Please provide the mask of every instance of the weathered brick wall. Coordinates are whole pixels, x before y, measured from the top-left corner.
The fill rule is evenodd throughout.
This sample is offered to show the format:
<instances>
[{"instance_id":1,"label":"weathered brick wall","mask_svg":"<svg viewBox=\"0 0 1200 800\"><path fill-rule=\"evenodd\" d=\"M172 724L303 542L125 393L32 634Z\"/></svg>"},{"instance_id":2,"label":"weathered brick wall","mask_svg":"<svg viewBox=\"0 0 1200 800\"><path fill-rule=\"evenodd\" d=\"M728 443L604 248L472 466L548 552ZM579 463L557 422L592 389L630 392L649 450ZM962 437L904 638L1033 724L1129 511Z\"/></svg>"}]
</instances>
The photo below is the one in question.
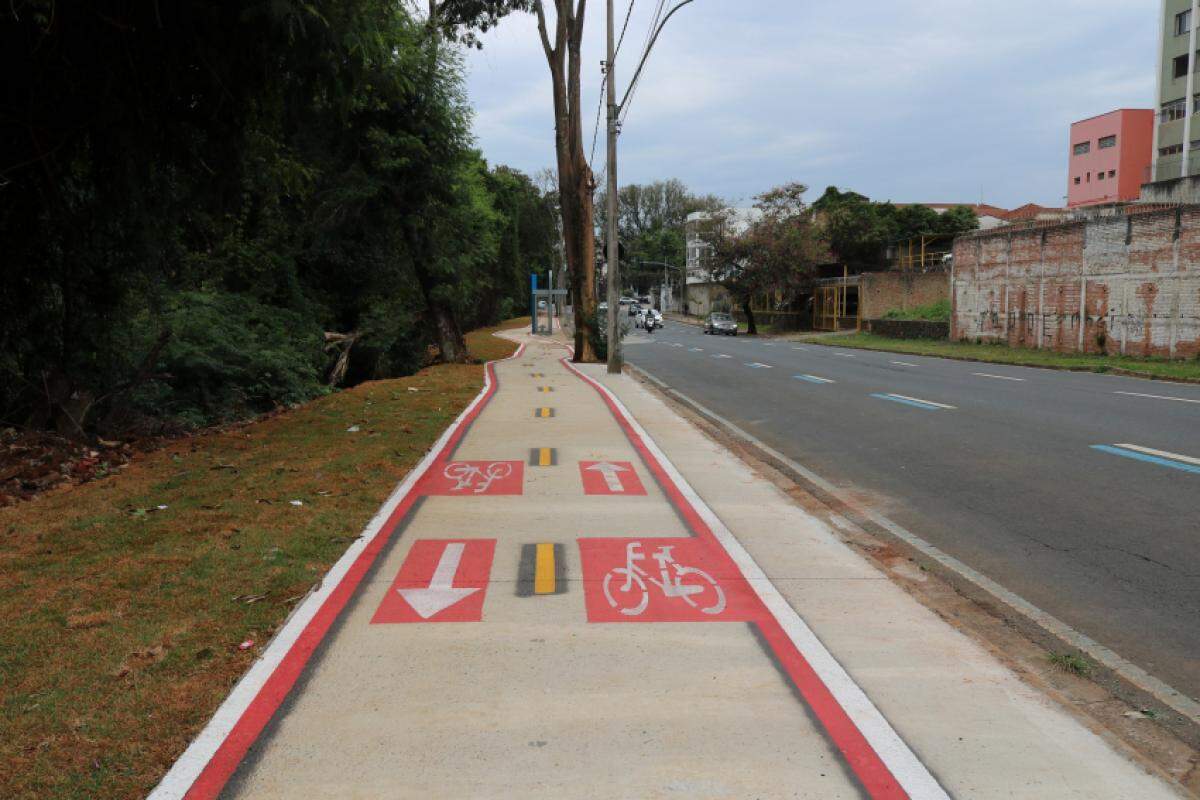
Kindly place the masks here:
<instances>
[{"instance_id":1,"label":"weathered brick wall","mask_svg":"<svg viewBox=\"0 0 1200 800\"><path fill-rule=\"evenodd\" d=\"M1133 208L1126 214L1037 228L982 232L962 237L955 242L951 292L952 308L951 339L1003 341L1015 346L1048 348L1063 351L1099 352L1186 358L1200 354L1200 205L1140 212Z\"/></svg>"},{"instance_id":2,"label":"weathered brick wall","mask_svg":"<svg viewBox=\"0 0 1200 800\"><path fill-rule=\"evenodd\" d=\"M879 318L892 309L908 310L949 298L949 274L945 272L919 273L900 272L864 273L860 278L860 301L863 319Z\"/></svg>"}]
</instances>

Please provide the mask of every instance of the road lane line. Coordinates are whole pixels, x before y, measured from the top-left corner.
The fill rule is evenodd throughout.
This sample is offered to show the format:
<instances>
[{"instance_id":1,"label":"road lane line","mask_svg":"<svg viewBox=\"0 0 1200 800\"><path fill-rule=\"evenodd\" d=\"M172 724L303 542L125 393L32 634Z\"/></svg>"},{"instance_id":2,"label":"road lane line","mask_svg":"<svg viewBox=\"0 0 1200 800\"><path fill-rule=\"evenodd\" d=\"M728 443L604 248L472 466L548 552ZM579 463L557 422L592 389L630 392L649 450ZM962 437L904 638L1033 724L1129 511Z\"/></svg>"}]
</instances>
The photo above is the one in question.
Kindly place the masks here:
<instances>
[{"instance_id":1,"label":"road lane line","mask_svg":"<svg viewBox=\"0 0 1200 800\"><path fill-rule=\"evenodd\" d=\"M770 365L758 362L744 362L745 365L751 368L759 369L764 368L774 368Z\"/></svg>"},{"instance_id":2,"label":"road lane line","mask_svg":"<svg viewBox=\"0 0 1200 800\"><path fill-rule=\"evenodd\" d=\"M703 352L703 348L695 347L691 348L690 348L689 352Z\"/></svg>"},{"instance_id":3,"label":"road lane line","mask_svg":"<svg viewBox=\"0 0 1200 800\"><path fill-rule=\"evenodd\" d=\"M838 352L834 355L841 357L848 357L846 358L856 357L856 354L848 353L842 353Z\"/></svg>"},{"instance_id":4,"label":"road lane line","mask_svg":"<svg viewBox=\"0 0 1200 800\"><path fill-rule=\"evenodd\" d=\"M1114 394L1154 399L1189 403L1200 404L1200 399L1193 399L1159 395L1120 391L1115 391Z\"/></svg>"},{"instance_id":5,"label":"road lane line","mask_svg":"<svg viewBox=\"0 0 1200 800\"><path fill-rule=\"evenodd\" d=\"M536 547L533 594L553 594L556 588L555 571L555 547L553 543L538 543Z\"/></svg>"},{"instance_id":6,"label":"road lane line","mask_svg":"<svg viewBox=\"0 0 1200 800\"><path fill-rule=\"evenodd\" d=\"M715 354L711 357L715 358L722 359L732 358L732 356L725 354Z\"/></svg>"},{"instance_id":7,"label":"road lane line","mask_svg":"<svg viewBox=\"0 0 1200 800\"><path fill-rule=\"evenodd\" d=\"M1200 467L1200 458L1192 457L1132 444L1123 443L1119 443L1114 446L1136 451L1144 454L1171 459L1195 465Z\"/></svg>"},{"instance_id":8,"label":"road lane line","mask_svg":"<svg viewBox=\"0 0 1200 800\"><path fill-rule=\"evenodd\" d=\"M890 361L891 364L896 365L911 367L916 367L921 366L915 363L900 361Z\"/></svg>"},{"instance_id":9,"label":"road lane line","mask_svg":"<svg viewBox=\"0 0 1200 800\"><path fill-rule=\"evenodd\" d=\"M1200 465L1173 460L1177 458L1183 458L1200 463L1197 459L1171 454L1169 458L1149 454L1141 451L1150 449L1144 448L1124 449L1133 447L1129 445L1091 445L1092 449L1123 457L1167 467L1195 474L1200 474Z\"/></svg>"},{"instance_id":10,"label":"road lane line","mask_svg":"<svg viewBox=\"0 0 1200 800\"><path fill-rule=\"evenodd\" d=\"M802 351L807 352L809 348L805 347L793 346L791 349L795 351Z\"/></svg>"},{"instance_id":11,"label":"road lane line","mask_svg":"<svg viewBox=\"0 0 1200 800\"><path fill-rule=\"evenodd\" d=\"M823 384L831 384L836 382L834 380L807 374L799 374L793 376L794 378L812 383Z\"/></svg>"},{"instance_id":12,"label":"road lane line","mask_svg":"<svg viewBox=\"0 0 1200 800\"><path fill-rule=\"evenodd\" d=\"M899 403L927 410L955 410L955 406L920 399L893 393L874 393L870 396L880 399L888 400Z\"/></svg>"},{"instance_id":13,"label":"road lane line","mask_svg":"<svg viewBox=\"0 0 1200 800\"><path fill-rule=\"evenodd\" d=\"M988 373L976 372L973 375L981 377L1011 381L1020 382L1026 381L1027 379L993 374Z\"/></svg>"}]
</instances>

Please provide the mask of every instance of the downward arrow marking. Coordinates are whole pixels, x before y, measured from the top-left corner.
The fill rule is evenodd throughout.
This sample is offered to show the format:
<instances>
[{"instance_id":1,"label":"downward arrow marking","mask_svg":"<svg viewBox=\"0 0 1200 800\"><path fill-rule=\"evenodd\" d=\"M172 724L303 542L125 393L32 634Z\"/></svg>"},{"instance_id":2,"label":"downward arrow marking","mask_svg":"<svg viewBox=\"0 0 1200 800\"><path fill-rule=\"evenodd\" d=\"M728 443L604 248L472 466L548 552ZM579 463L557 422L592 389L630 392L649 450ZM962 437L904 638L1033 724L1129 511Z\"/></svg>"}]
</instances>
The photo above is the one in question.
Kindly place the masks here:
<instances>
[{"instance_id":1,"label":"downward arrow marking","mask_svg":"<svg viewBox=\"0 0 1200 800\"><path fill-rule=\"evenodd\" d=\"M397 590L404 599L423 619L428 619L478 591L480 588L455 588L452 584L465 549L465 543L453 542L446 545L427 588L406 588Z\"/></svg>"}]
</instances>

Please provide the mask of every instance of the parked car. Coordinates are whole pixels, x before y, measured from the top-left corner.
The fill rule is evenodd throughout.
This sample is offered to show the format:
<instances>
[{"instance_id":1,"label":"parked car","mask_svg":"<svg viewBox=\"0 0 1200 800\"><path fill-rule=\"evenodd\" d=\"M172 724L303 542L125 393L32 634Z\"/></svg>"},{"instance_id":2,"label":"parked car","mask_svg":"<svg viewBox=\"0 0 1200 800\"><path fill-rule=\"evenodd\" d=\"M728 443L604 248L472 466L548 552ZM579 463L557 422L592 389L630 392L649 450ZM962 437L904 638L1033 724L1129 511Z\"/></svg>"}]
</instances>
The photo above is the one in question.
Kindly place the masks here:
<instances>
[{"instance_id":1,"label":"parked car","mask_svg":"<svg viewBox=\"0 0 1200 800\"><path fill-rule=\"evenodd\" d=\"M704 325L704 334L716 334L736 336L738 331L738 326L730 314L721 312L715 312L709 314L706 318Z\"/></svg>"}]
</instances>

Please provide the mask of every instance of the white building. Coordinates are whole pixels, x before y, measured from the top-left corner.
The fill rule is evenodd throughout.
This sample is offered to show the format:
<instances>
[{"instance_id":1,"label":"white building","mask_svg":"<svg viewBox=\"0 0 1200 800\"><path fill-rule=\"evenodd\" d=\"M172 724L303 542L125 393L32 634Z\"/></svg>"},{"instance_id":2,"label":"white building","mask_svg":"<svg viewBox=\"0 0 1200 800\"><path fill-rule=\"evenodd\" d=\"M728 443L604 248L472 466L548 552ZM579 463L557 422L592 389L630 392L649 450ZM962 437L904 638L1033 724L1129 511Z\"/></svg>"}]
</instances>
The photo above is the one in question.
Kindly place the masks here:
<instances>
[{"instance_id":1,"label":"white building","mask_svg":"<svg viewBox=\"0 0 1200 800\"><path fill-rule=\"evenodd\" d=\"M710 212L694 212L688 215L685 226L686 256L686 282L685 313L697 316L704 316L714 310L729 310L728 295L724 287L713 281L710 260L712 247L704 239L705 224L712 221L715 215ZM729 208L726 219L735 234L743 232L762 217L763 213L759 208Z\"/></svg>"}]
</instances>

